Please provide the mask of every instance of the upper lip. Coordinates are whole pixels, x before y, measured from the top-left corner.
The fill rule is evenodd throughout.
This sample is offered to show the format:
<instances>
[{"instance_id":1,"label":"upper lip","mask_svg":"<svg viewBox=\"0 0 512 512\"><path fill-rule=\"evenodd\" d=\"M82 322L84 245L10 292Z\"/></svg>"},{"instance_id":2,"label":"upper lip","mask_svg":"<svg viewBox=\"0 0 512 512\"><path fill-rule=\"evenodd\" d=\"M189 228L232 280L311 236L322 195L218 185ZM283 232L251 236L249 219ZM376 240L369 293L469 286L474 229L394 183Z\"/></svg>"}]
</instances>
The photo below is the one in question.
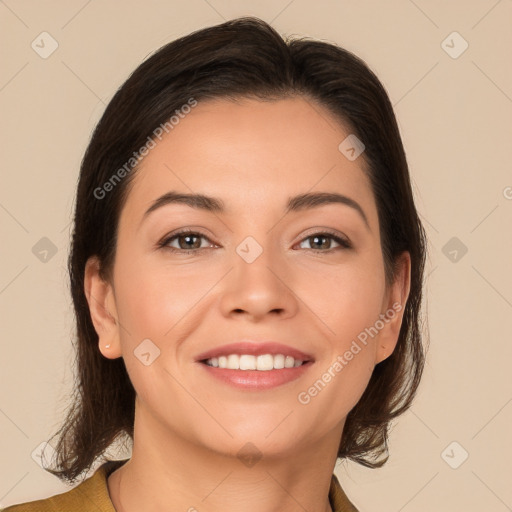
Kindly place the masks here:
<instances>
[{"instance_id":1,"label":"upper lip","mask_svg":"<svg viewBox=\"0 0 512 512\"><path fill-rule=\"evenodd\" d=\"M232 354L245 354L257 356L267 354L275 355L280 354L293 357L295 360L308 361L314 361L313 357L293 347L274 341L255 342L255 341L244 340L216 347L200 354L196 357L196 361L201 361L221 356L226 356Z\"/></svg>"}]
</instances>

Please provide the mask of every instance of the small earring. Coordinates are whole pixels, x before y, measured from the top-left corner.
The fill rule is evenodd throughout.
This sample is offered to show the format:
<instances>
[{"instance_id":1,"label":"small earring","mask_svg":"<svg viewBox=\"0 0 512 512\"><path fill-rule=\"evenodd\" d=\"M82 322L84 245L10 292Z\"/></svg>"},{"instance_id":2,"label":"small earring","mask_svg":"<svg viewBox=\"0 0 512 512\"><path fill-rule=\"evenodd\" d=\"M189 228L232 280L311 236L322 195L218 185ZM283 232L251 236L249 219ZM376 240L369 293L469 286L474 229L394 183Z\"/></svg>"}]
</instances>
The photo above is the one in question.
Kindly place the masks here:
<instances>
[{"instance_id":1,"label":"small earring","mask_svg":"<svg viewBox=\"0 0 512 512\"><path fill-rule=\"evenodd\" d=\"M110 348L110 344L108 344L106 345L105 346L106 349Z\"/></svg>"}]
</instances>

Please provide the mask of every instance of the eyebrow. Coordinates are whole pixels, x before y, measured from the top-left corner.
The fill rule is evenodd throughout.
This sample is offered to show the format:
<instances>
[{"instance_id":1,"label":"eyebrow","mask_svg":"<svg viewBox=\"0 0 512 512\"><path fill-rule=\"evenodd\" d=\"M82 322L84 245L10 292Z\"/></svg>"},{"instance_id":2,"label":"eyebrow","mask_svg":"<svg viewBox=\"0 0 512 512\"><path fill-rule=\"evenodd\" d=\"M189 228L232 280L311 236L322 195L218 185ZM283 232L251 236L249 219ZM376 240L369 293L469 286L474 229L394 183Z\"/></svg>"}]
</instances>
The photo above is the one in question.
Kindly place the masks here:
<instances>
[{"instance_id":1,"label":"eyebrow","mask_svg":"<svg viewBox=\"0 0 512 512\"><path fill-rule=\"evenodd\" d=\"M305 193L289 198L286 206L285 213L302 211L329 204L342 204L350 207L357 211L365 223L368 229L370 230L368 219L362 207L353 199L342 194L336 193L319 192L315 193ZM195 194L181 193L170 191L156 199L146 211L143 216L143 220L152 212L166 205L173 204L184 204L192 208L206 211L214 213L224 213L226 209L225 204L221 199L208 196L201 194Z\"/></svg>"}]
</instances>

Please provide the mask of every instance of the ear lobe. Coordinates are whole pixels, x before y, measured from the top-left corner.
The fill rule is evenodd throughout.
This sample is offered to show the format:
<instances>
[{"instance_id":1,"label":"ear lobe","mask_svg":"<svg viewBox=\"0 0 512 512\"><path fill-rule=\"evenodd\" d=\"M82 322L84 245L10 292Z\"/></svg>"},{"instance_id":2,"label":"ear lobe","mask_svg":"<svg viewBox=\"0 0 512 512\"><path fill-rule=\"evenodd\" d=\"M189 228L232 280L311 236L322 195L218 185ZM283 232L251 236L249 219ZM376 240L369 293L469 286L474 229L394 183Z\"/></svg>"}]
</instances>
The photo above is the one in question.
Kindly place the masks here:
<instances>
[{"instance_id":1,"label":"ear lobe","mask_svg":"<svg viewBox=\"0 0 512 512\"><path fill-rule=\"evenodd\" d=\"M92 322L99 339L99 350L106 357L110 359L115 359L121 356L121 351L119 333L119 324L116 319L117 315L114 295L112 285L100 276L100 263L97 257L93 256L88 259L86 263L84 277L84 290L88 304Z\"/></svg>"},{"instance_id":2,"label":"ear lobe","mask_svg":"<svg viewBox=\"0 0 512 512\"><path fill-rule=\"evenodd\" d=\"M385 325L380 332L377 341L375 365L391 355L397 344L407 301L410 293L410 282L411 264L410 253L406 250L399 258L397 262L397 269L394 280L390 288L387 299L384 303L382 318Z\"/></svg>"}]
</instances>

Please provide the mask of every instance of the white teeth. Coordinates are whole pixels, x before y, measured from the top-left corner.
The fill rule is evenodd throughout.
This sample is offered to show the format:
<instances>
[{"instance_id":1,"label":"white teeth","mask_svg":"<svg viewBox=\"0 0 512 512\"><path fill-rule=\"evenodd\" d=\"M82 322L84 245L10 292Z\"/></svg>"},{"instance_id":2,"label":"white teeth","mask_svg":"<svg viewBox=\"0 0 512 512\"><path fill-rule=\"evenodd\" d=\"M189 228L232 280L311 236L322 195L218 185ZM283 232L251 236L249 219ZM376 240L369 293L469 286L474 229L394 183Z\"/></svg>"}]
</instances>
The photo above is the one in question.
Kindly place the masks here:
<instances>
[{"instance_id":1,"label":"white teeth","mask_svg":"<svg viewBox=\"0 0 512 512\"><path fill-rule=\"evenodd\" d=\"M239 356L235 354L230 354L232 355L227 356L227 363L226 368L229 369L239 369Z\"/></svg>"},{"instance_id":2,"label":"white teeth","mask_svg":"<svg viewBox=\"0 0 512 512\"><path fill-rule=\"evenodd\" d=\"M256 359L254 356L248 355L241 355L239 359L239 369L244 370L255 370L257 367L256 363Z\"/></svg>"},{"instance_id":3,"label":"white teeth","mask_svg":"<svg viewBox=\"0 0 512 512\"><path fill-rule=\"evenodd\" d=\"M272 370L274 367L274 357L270 354L266 354L264 355L260 355L256 357L256 364L257 370L264 371Z\"/></svg>"},{"instance_id":4,"label":"white teeth","mask_svg":"<svg viewBox=\"0 0 512 512\"><path fill-rule=\"evenodd\" d=\"M280 369L284 368L285 356L283 355L275 355L274 358L274 368L276 369Z\"/></svg>"},{"instance_id":5,"label":"white teeth","mask_svg":"<svg viewBox=\"0 0 512 512\"><path fill-rule=\"evenodd\" d=\"M221 356L208 359L205 363L211 366L228 369L243 370L253 370L266 371L274 369L279 369L297 367L302 365L304 361L296 360L290 356L285 356L281 354L274 355L268 354L256 356L245 354L240 355L236 354L230 354L227 356Z\"/></svg>"}]
</instances>

